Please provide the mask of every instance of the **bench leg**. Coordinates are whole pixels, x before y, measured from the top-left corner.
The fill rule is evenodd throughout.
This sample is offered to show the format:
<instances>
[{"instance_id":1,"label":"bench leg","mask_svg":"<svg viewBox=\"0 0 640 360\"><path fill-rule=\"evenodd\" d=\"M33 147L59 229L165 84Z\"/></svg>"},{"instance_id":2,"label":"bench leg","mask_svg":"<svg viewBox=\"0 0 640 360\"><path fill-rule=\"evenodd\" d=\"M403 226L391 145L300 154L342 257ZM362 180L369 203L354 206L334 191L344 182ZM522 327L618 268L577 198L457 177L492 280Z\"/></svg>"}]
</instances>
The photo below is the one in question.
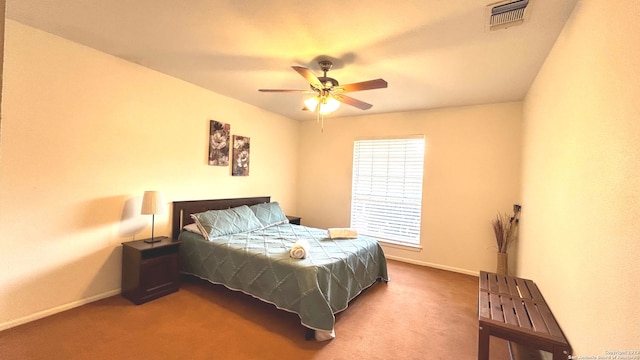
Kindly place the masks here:
<instances>
[{"instance_id":1,"label":"bench leg","mask_svg":"<svg viewBox=\"0 0 640 360\"><path fill-rule=\"evenodd\" d=\"M481 326L479 327L478 348L478 360L489 360L489 345L490 335L489 330Z\"/></svg>"}]
</instances>

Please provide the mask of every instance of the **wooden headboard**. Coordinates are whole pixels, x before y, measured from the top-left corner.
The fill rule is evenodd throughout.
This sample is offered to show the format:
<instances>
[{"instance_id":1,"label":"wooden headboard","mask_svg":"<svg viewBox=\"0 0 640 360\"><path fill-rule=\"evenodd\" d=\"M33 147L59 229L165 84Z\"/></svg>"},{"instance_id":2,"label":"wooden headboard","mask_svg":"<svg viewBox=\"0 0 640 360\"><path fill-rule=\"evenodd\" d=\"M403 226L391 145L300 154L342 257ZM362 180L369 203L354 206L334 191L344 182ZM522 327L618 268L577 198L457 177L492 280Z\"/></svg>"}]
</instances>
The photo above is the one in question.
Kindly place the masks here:
<instances>
[{"instance_id":1,"label":"wooden headboard","mask_svg":"<svg viewBox=\"0 0 640 360\"><path fill-rule=\"evenodd\" d=\"M270 196L265 196L261 197L234 198L226 199L195 200L185 201L174 201L172 211L172 238L177 239L180 232L183 227L194 222L190 215L196 213L204 212L208 210L221 210L244 205L249 206L267 202L270 202Z\"/></svg>"}]
</instances>

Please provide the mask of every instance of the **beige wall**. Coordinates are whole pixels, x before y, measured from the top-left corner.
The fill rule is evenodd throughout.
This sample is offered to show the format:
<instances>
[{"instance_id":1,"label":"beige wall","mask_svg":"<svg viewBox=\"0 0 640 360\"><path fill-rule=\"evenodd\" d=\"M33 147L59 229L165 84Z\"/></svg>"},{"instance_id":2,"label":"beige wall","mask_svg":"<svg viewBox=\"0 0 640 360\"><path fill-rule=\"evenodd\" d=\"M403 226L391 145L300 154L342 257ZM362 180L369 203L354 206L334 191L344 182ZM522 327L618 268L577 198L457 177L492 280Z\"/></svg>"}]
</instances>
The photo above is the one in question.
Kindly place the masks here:
<instances>
[{"instance_id":1,"label":"beige wall","mask_svg":"<svg viewBox=\"0 0 640 360\"><path fill-rule=\"evenodd\" d=\"M638 2L600 1L579 1L574 11L529 92L524 103L523 206L518 273L536 280L578 355L592 356L605 355L605 351L638 350L640 335L640 312L637 307L640 291L640 133L640 9Z\"/></svg>"},{"instance_id":2,"label":"beige wall","mask_svg":"<svg viewBox=\"0 0 640 360\"><path fill-rule=\"evenodd\" d=\"M0 319L0 329L120 291L120 242L150 236L150 217L138 215L140 197L144 190L163 190L168 202L175 200L270 195L281 203L285 211L295 213L295 191L298 123L215 94L198 87L17 23L7 19L0 149ZM209 119L230 123L232 134L250 136L252 153L250 177L231 177L229 167L207 166ZM156 235L170 234L169 214L156 216ZM134 217L128 218L125 210L132 210Z\"/></svg>"},{"instance_id":3,"label":"beige wall","mask_svg":"<svg viewBox=\"0 0 640 360\"><path fill-rule=\"evenodd\" d=\"M300 134L300 151L298 209L305 225L323 228L349 226L353 142L355 138L420 134L425 136L426 146L421 237L422 252L385 246L385 253L392 258L476 275L480 269L495 270L495 243L490 222L497 212L510 212L514 203L519 201L520 180L521 122L521 103L516 102L424 111L363 116L352 118L326 118L323 133L315 121L303 122Z\"/></svg>"},{"instance_id":4,"label":"beige wall","mask_svg":"<svg viewBox=\"0 0 640 360\"><path fill-rule=\"evenodd\" d=\"M3 75L4 44L5 22L6 0L0 0L0 105L2 102L2 80ZM2 113L0 107L0 135L1 133ZM1 158L1 152L0 155Z\"/></svg>"}]
</instances>

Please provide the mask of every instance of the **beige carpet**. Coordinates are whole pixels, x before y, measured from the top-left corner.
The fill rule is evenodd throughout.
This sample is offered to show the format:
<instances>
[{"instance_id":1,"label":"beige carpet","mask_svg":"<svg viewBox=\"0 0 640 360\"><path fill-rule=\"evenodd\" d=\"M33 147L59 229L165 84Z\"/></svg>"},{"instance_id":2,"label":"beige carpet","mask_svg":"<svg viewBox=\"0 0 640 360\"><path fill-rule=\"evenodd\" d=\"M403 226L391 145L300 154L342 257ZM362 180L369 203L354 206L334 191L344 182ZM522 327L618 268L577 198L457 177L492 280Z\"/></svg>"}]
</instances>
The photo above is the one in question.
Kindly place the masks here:
<instances>
[{"instance_id":1,"label":"beige carpet","mask_svg":"<svg viewBox=\"0 0 640 360\"><path fill-rule=\"evenodd\" d=\"M477 278L465 275L389 260L390 283L377 283L352 301L348 309L336 316L336 339L325 342L305 341L305 328L301 326L297 315L283 311L244 294L192 278L186 279L178 292L139 306L134 305L120 296L115 296L20 326L0 332L0 359L265 359L477 359ZM491 359L508 359L506 342L492 338Z\"/></svg>"}]
</instances>

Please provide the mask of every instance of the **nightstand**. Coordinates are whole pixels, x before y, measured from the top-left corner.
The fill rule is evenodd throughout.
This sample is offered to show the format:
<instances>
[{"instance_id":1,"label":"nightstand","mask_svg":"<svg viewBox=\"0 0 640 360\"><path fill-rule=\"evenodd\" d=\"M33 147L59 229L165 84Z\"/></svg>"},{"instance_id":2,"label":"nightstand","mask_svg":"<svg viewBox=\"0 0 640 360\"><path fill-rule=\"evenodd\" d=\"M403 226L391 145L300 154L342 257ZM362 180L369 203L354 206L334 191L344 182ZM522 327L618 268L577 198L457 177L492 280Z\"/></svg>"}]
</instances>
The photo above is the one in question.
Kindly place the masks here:
<instances>
[{"instance_id":1,"label":"nightstand","mask_svg":"<svg viewBox=\"0 0 640 360\"><path fill-rule=\"evenodd\" d=\"M146 243L142 240L133 241L122 243L122 295L136 304L141 304L174 292L178 291L180 278L179 271L179 246L181 242L167 237L156 237L161 241L153 243Z\"/></svg>"},{"instance_id":2,"label":"nightstand","mask_svg":"<svg viewBox=\"0 0 640 360\"><path fill-rule=\"evenodd\" d=\"M289 221L289 223L299 225L301 225L301 217L293 216L288 216L288 215L286 216Z\"/></svg>"}]
</instances>

